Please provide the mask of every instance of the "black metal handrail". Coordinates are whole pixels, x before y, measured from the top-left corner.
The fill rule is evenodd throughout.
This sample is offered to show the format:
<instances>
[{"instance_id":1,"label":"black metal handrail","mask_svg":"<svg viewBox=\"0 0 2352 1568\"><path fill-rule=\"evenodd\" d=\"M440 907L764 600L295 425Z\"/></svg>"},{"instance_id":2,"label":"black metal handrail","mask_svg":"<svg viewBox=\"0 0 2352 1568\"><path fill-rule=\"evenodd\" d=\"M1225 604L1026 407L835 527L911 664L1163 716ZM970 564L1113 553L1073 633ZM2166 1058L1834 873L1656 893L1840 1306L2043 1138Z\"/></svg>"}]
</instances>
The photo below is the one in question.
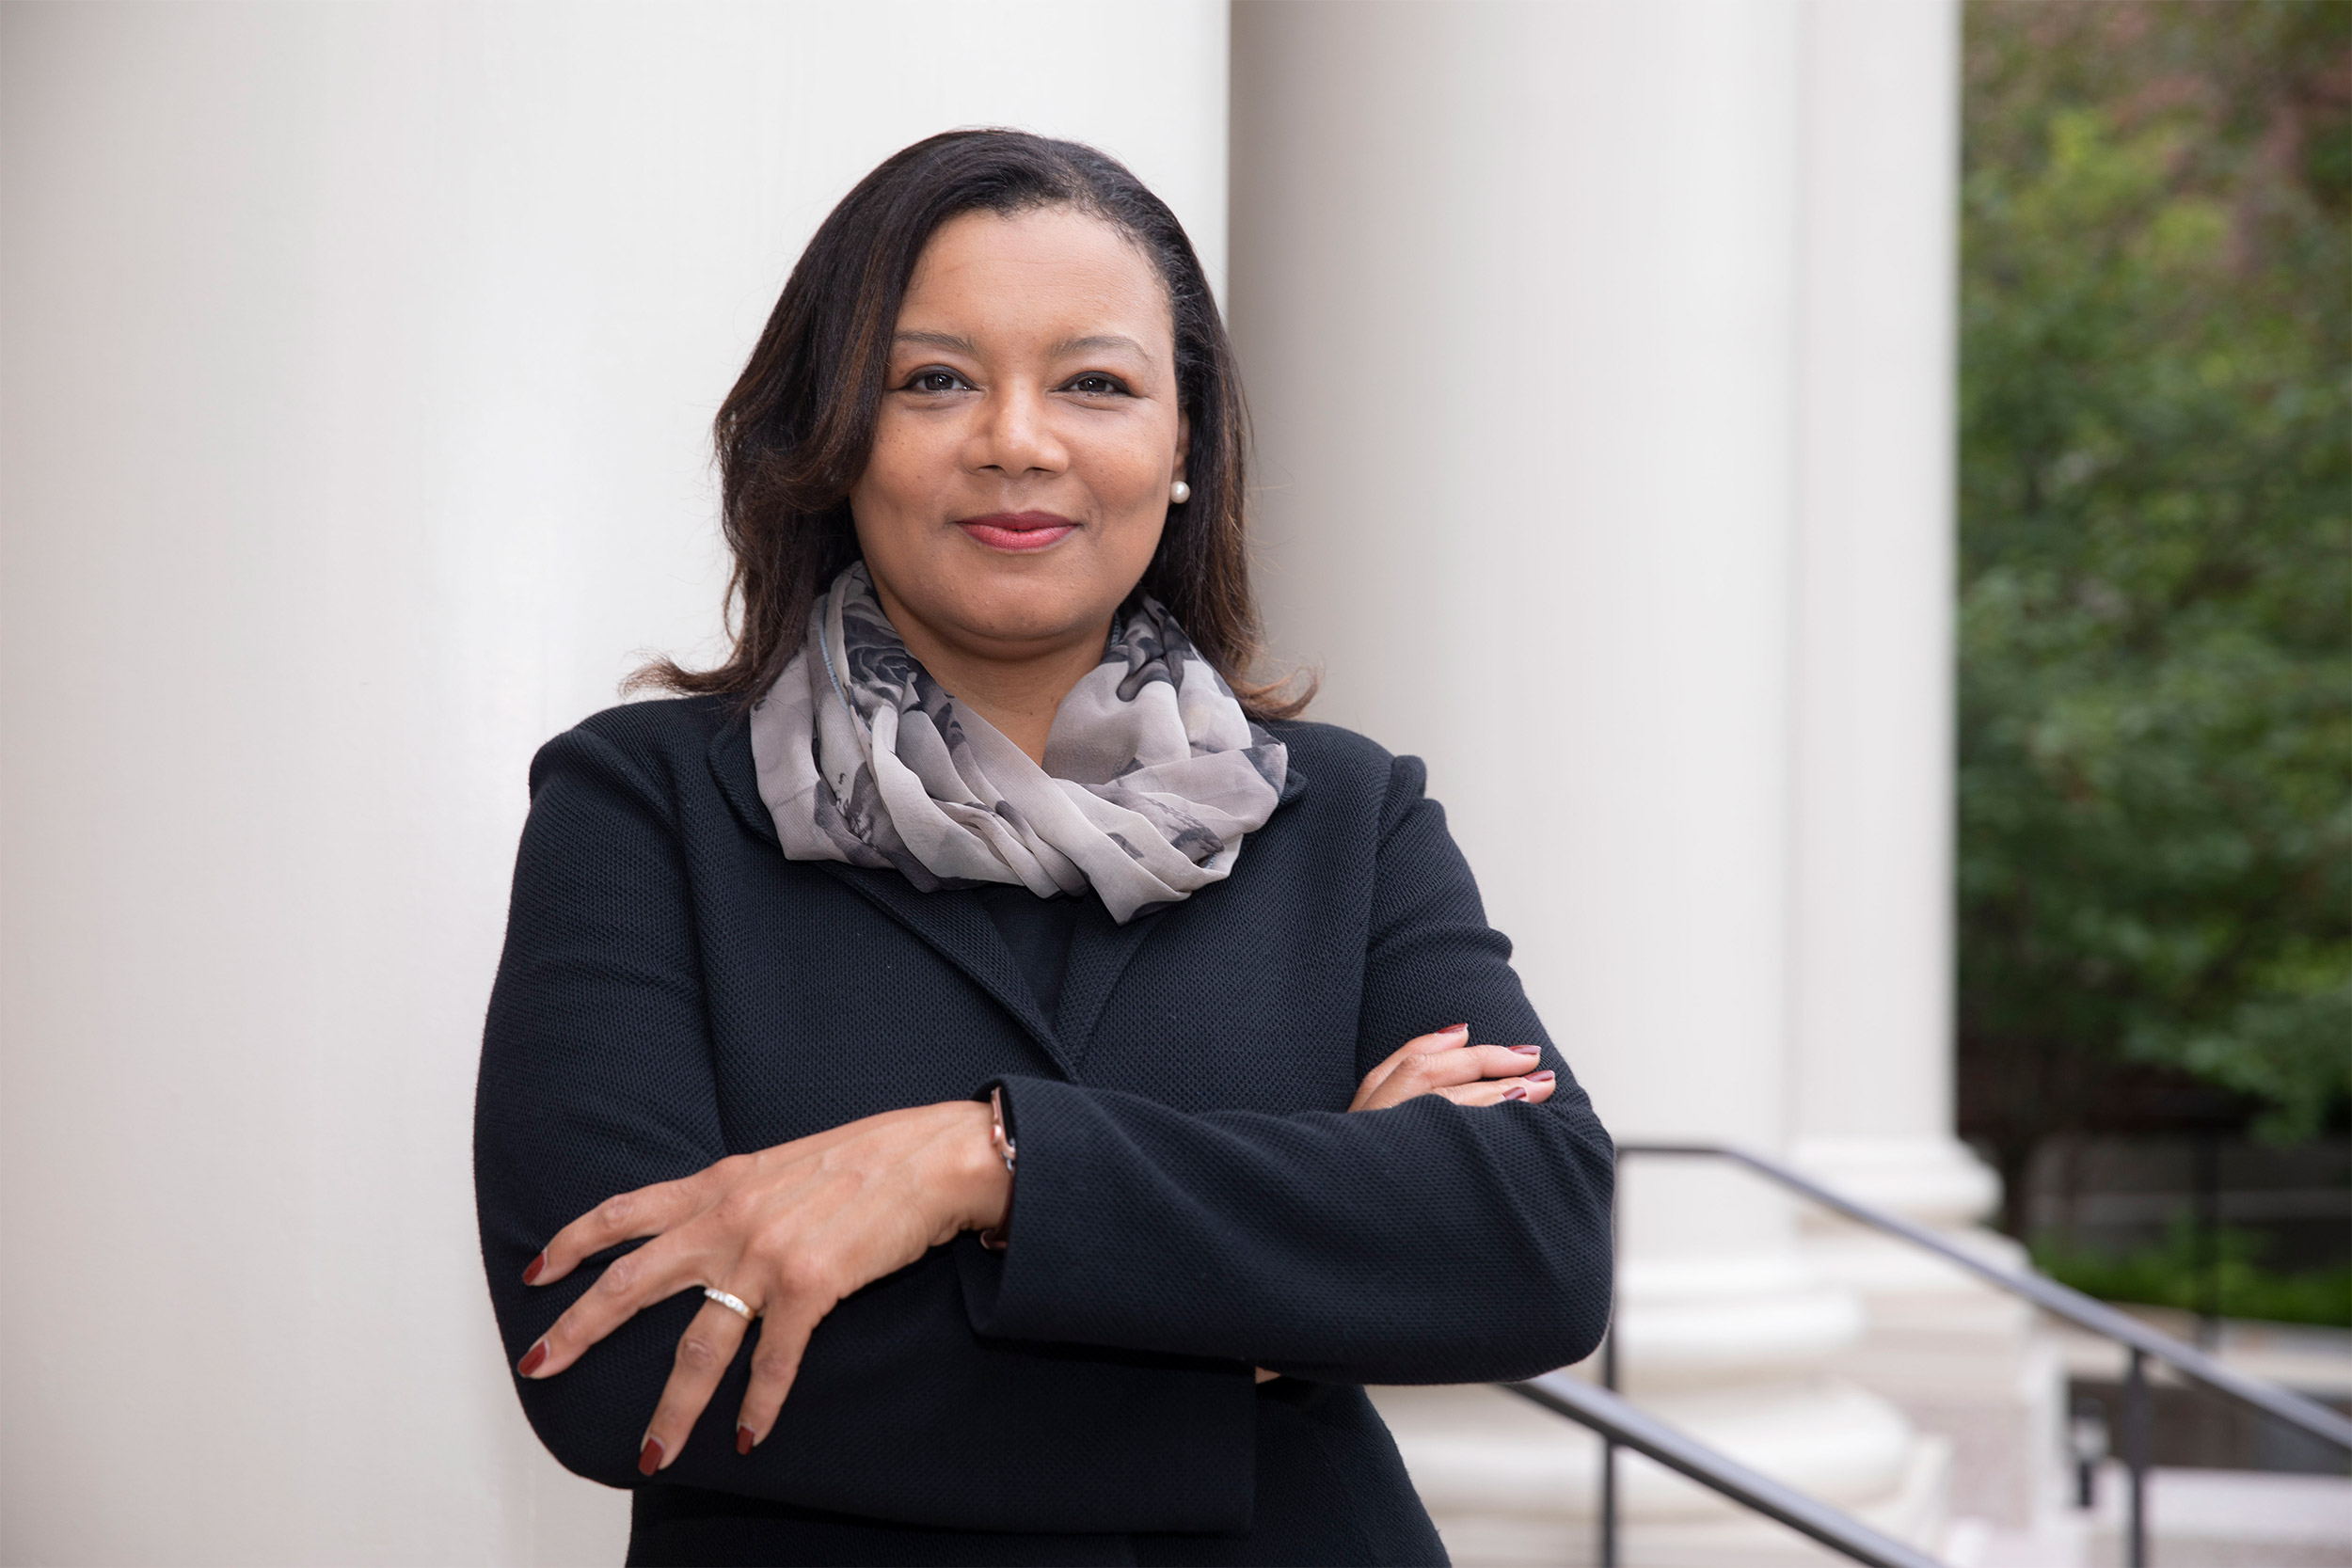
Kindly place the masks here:
<instances>
[{"instance_id":1,"label":"black metal handrail","mask_svg":"<svg viewBox=\"0 0 2352 1568\"><path fill-rule=\"evenodd\" d=\"M1719 1157L1748 1167L1847 1217L1940 1256L2002 1290L2026 1299L2054 1315L2173 1367L2177 1370L2324 1440L2352 1451L2352 1420L2318 1402L2229 1369L2214 1356L2090 1297L2036 1273L2017 1273L1982 1259L1924 1227L1848 1198L1767 1156L1725 1144L1621 1144L1618 1154Z\"/></svg>"},{"instance_id":2,"label":"black metal handrail","mask_svg":"<svg viewBox=\"0 0 2352 1568\"><path fill-rule=\"evenodd\" d=\"M1610 1449L1621 1447L1633 1449L1756 1512L1774 1519L1872 1568L1943 1568L1936 1560L1835 1509L1736 1462L1647 1415L1618 1395L1560 1371L1502 1386L1593 1429Z\"/></svg>"},{"instance_id":3,"label":"black metal handrail","mask_svg":"<svg viewBox=\"0 0 2352 1568\"><path fill-rule=\"evenodd\" d=\"M2352 1451L2352 1419L2299 1395L2233 1370L2210 1354L2037 1273L2015 1273L1984 1259L1924 1227L1849 1198L1770 1157L1730 1145L1708 1143L1619 1144L1619 1154L1720 1158L1745 1166L1859 1224L1928 1250L2001 1290L2129 1349L2123 1459L2130 1476L2126 1550L2130 1568L2147 1568L2145 1492L2153 1413L2146 1371L2150 1358L2312 1435ZM1675 1463L1629 1439L1619 1438L1583 1415L1530 1391L1534 1385L1505 1385L1595 1427L1604 1438L1599 1556L1604 1568L1614 1568L1616 1554L1614 1449L1622 1444L1670 1465ZM1602 1350L1603 1393L1616 1388L1614 1327ZM1865 1561L1879 1561L1771 1509L1759 1509ZM1678 1464L1675 1467L1734 1497L1740 1497L1706 1475ZM1718 1466L1737 1467L1696 1444L1679 1439ZM1809 1506L1859 1531L1864 1527L1816 1503ZM1914 1552L1904 1561L1928 1562Z\"/></svg>"}]
</instances>

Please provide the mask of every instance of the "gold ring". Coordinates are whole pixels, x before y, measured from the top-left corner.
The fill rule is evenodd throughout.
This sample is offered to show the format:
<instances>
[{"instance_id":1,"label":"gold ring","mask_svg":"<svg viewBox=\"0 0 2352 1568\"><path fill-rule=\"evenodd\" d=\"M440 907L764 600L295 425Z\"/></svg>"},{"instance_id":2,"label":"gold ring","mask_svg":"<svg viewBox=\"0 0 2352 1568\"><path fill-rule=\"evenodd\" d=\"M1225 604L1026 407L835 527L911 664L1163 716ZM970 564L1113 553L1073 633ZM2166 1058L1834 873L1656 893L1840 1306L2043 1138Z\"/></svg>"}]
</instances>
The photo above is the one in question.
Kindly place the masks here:
<instances>
[{"instance_id":1,"label":"gold ring","mask_svg":"<svg viewBox=\"0 0 2352 1568\"><path fill-rule=\"evenodd\" d=\"M708 1299L739 1315L747 1322L755 1321L757 1316L754 1309L737 1296L714 1287L705 1286L702 1292Z\"/></svg>"}]
</instances>

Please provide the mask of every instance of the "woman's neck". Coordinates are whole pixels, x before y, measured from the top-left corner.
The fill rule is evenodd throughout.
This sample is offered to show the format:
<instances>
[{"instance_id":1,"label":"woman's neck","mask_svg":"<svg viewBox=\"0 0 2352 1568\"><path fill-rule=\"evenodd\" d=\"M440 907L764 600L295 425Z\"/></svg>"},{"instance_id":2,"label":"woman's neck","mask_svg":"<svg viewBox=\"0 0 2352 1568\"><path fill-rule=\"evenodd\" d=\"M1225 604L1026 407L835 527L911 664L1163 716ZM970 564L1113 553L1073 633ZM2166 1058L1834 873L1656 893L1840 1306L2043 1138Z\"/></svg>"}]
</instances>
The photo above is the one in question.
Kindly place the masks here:
<instances>
[{"instance_id":1,"label":"woman's neck","mask_svg":"<svg viewBox=\"0 0 2352 1568\"><path fill-rule=\"evenodd\" d=\"M877 596L908 651L949 694L1002 733L1041 767L1056 714L1064 697L1101 660L1111 625L1108 618L1092 629L1036 642L977 646L937 633L915 617L878 582Z\"/></svg>"}]
</instances>

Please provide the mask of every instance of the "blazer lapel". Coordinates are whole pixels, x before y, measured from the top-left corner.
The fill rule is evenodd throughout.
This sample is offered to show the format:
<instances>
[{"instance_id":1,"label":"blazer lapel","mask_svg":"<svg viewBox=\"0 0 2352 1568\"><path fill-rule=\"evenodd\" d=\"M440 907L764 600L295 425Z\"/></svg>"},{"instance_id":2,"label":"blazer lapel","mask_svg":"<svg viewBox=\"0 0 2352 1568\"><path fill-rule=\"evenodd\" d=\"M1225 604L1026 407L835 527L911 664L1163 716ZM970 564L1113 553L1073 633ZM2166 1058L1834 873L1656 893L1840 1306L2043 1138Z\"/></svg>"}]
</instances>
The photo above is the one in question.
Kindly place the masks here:
<instances>
[{"instance_id":1,"label":"blazer lapel","mask_svg":"<svg viewBox=\"0 0 2352 1568\"><path fill-rule=\"evenodd\" d=\"M834 862L816 862L818 868L847 885L914 934L969 977L1017 1020L1065 1077L1071 1075L1073 1065L1038 1005L1034 993L994 924L977 900L953 889L929 893L917 890L895 870L853 866Z\"/></svg>"},{"instance_id":2,"label":"blazer lapel","mask_svg":"<svg viewBox=\"0 0 2352 1568\"><path fill-rule=\"evenodd\" d=\"M1098 900L1089 900L1078 918L1055 1025L1073 1066L1080 1060L1109 1000L1129 963L1164 915L1165 910L1143 914L1122 927L1115 924ZM1307 779L1295 769L1288 770L1279 804L1287 805L1306 790Z\"/></svg>"},{"instance_id":3,"label":"blazer lapel","mask_svg":"<svg viewBox=\"0 0 2352 1568\"><path fill-rule=\"evenodd\" d=\"M1140 914L1122 927L1115 923L1098 899L1089 898L1078 913L1057 1009L1057 1033L1067 1043L1073 1068L1083 1054L1112 991L1139 946L1163 917L1161 911Z\"/></svg>"},{"instance_id":4,"label":"blazer lapel","mask_svg":"<svg viewBox=\"0 0 2352 1568\"><path fill-rule=\"evenodd\" d=\"M780 840L772 819L759 795L755 766L748 733L748 715L738 713L714 735L707 752L707 763L719 790L742 825L756 836L780 847Z\"/></svg>"},{"instance_id":5,"label":"blazer lapel","mask_svg":"<svg viewBox=\"0 0 2352 1568\"><path fill-rule=\"evenodd\" d=\"M944 893L921 893L896 872L817 861L815 864L896 920L962 972L1017 1020L1063 1075L1073 1078L1084 1050L1126 967L1163 915L1156 912L1140 915L1123 927L1114 923L1098 900L1089 899L1077 921L1056 1020L1047 1021L1003 938L977 899ZM774 826L759 795L745 718L737 716L713 737L707 759L721 790L745 826L772 844L778 841ZM1307 779L1293 768L1287 774L1279 803L1286 807L1307 790Z\"/></svg>"},{"instance_id":6,"label":"blazer lapel","mask_svg":"<svg viewBox=\"0 0 2352 1568\"><path fill-rule=\"evenodd\" d=\"M822 861L811 863L898 923L960 970L1015 1018L1065 1076L1073 1068L1010 950L978 901L953 891L920 892L897 872ZM760 797L745 723L739 717L715 736L708 752L712 772L735 814L755 833L772 843L778 842L772 819Z\"/></svg>"}]
</instances>

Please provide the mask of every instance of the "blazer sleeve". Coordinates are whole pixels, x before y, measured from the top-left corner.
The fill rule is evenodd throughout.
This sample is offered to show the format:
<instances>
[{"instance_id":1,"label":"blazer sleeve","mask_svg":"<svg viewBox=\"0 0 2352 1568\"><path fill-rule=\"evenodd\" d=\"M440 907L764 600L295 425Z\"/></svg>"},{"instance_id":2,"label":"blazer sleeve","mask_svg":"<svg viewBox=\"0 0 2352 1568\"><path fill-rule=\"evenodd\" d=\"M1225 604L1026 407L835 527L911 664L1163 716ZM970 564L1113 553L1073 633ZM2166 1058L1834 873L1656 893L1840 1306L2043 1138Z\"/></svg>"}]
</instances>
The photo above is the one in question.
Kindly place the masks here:
<instances>
[{"instance_id":1,"label":"blazer sleeve","mask_svg":"<svg viewBox=\"0 0 2352 1568\"><path fill-rule=\"evenodd\" d=\"M1138 1352L982 1340L968 1321L954 1252L979 1250L967 1237L844 1300L818 1328L775 1430L749 1457L733 1452L733 1420L747 1381L751 1337L665 1481L911 1524L1006 1530L1232 1530L1248 1525L1253 1490L1252 1401L1248 1367ZM509 1367L600 1274L603 1256L551 1287L525 1288L519 1273L557 1228L612 1195L698 1171L726 1155L688 864L666 781L593 731L574 730L545 747L532 767L533 801L518 852L506 944L488 1011L476 1100L475 1168L481 1244ZM613 1486L637 1486L636 1449L700 1296L689 1291L643 1311L556 1378L515 1381L525 1412L542 1441L568 1469Z\"/></svg>"},{"instance_id":2,"label":"blazer sleeve","mask_svg":"<svg viewBox=\"0 0 2352 1568\"><path fill-rule=\"evenodd\" d=\"M1596 1348L1609 1314L1613 1150L1586 1097L1547 1038L1509 964L1509 941L1487 926L1470 872L1424 788L1421 762L1395 759L1382 817L1359 1035L1359 1074L1411 1035L1436 997L1489 1041L1539 1044L1560 1085L1549 1101L1464 1108L1433 1095L1374 1113L1184 1113L1134 1095L1036 1078L1006 1083L1020 1153L1009 1250L965 1278L975 1323L990 1334L1234 1357L1316 1381L1404 1384L1520 1379L1582 1359Z\"/></svg>"}]
</instances>

